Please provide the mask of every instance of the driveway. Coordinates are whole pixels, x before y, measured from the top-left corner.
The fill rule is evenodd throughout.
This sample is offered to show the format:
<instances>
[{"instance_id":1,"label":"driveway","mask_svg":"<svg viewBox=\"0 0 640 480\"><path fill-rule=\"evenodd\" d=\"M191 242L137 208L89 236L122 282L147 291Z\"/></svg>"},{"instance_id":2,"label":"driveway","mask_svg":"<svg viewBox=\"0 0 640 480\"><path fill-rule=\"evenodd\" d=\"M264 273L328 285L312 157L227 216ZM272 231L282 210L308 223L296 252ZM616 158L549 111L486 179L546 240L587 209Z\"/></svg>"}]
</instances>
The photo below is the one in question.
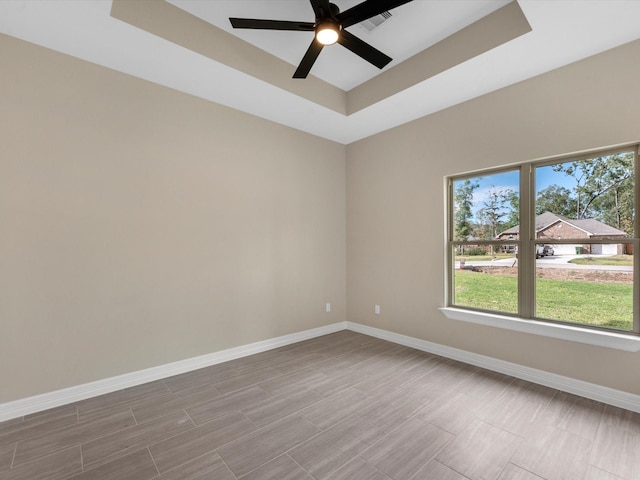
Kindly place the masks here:
<instances>
[{"instance_id":1,"label":"driveway","mask_svg":"<svg viewBox=\"0 0 640 480\"><path fill-rule=\"evenodd\" d=\"M595 265L582 265L567 263L572 259L584 257L593 257L593 255L556 255L552 256L544 257L536 260L536 268L554 268L584 270L622 271L633 271L633 266L617 266ZM472 257L468 257L465 261L465 267L476 266L480 266L511 267L516 259L512 258L502 258L490 261L474 261ZM459 268L459 262L456 262L456 268ZM609 255L604 255L600 257L605 257Z\"/></svg>"}]
</instances>

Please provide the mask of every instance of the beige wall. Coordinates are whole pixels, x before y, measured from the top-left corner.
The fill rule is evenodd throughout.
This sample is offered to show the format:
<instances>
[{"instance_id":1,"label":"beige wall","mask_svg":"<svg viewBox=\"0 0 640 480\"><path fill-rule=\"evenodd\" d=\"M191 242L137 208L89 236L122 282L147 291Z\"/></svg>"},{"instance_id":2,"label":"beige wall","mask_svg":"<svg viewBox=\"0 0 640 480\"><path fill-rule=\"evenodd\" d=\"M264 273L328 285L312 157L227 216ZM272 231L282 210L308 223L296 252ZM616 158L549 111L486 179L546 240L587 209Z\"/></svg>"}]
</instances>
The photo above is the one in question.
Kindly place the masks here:
<instances>
[{"instance_id":1,"label":"beige wall","mask_svg":"<svg viewBox=\"0 0 640 480\"><path fill-rule=\"evenodd\" d=\"M0 403L346 320L345 147L5 36L0 36L0 329ZM325 313L325 302L332 302L332 313Z\"/></svg>"},{"instance_id":2,"label":"beige wall","mask_svg":"<svg viewBox=\"0 0 640 480\"><path fill-rule=\"evenodd\" d=\"M636 75L639 41L345 147L7 37L0 37L0 337L0 403L340 321L347 319L505 360L640 394L640 354L632 354L447 320L436 310L443 305L444 175L640 140L637 112L640 98ZM382 306L381 315L373 315L374 303ZM332 313L324 313L324 303L332 302Z\"/></svg>"},{"instance_id":3,"label":"beige wall","mask_svg":"<svg viewBox=\"0 0 640 480\"><path fill-rule=\"evenodd\" d=\"M447 320L437 309L444 305L444 176L474 170L640 140L638 71L637 60L640 56L640 42L635 42L603 54L504 89L350 145L347 150L347 204L348 312L349 320L634 393L640 394L640 355ZM381 304L381 315L374 315L374 304Z\"/></svg>"}]
</instances>

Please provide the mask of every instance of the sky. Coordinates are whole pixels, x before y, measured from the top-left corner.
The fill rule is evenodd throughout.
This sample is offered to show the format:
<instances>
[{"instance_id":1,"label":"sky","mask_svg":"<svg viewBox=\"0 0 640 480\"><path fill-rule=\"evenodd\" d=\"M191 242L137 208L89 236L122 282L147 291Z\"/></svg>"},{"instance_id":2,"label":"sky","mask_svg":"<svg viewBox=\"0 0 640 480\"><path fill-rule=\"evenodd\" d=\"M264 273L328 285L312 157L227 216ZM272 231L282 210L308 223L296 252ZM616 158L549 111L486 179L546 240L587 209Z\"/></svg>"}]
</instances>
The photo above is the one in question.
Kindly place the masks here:
<instances>
[{"instance_id":1,"label":"sky","mask_svg":"<svg viewBox=\"0 0 640 480\"><path fill-rule=\"evenodd\" d=\"M473 210L474 214L484 206L484 202L493 188L500 189L510 189L519 193L519 170L505 172L481 177L478 181L479 186L474 193L474 205ZM553 171L551 166L536 167L536 192L544 189L553 184L559 185L571 190L576 186L575 179L564 174Z\"/></svg>"}]
</instances>

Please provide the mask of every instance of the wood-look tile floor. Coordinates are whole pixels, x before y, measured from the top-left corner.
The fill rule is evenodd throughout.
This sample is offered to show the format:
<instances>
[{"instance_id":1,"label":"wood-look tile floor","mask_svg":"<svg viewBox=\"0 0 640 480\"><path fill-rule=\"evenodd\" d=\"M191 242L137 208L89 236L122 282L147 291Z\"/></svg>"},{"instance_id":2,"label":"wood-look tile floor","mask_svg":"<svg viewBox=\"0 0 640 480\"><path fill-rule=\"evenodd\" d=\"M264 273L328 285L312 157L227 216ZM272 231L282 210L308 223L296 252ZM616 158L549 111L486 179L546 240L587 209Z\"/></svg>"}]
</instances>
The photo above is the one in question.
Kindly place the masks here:
<instances>
[{"instance_id":1,"label":"wood-look tile floor","mask_svg":"<svg viewBox=\"0 0 640 480\"><path fill-rule=\"evenodd\" d=\"M349 331L344 331L21 418L0 423L0 480L346 480L555 480L559 479L640 480L640 415L610 406Z\"/></svg>"}]
</instances>

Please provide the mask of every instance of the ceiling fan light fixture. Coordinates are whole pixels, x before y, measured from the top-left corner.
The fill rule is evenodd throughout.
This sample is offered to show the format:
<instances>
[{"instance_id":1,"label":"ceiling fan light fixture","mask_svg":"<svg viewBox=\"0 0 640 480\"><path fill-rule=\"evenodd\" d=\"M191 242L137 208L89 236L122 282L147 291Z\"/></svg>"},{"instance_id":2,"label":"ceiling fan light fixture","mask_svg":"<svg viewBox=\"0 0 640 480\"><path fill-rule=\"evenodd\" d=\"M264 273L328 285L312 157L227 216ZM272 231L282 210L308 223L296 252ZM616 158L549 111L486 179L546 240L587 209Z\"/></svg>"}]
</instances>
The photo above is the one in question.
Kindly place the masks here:
<instances>
[{"instance_id":1,"label":"ceiling fan light fixture","mask_svg":"<svg viewBox=\"0 0 640 480\"><path fill-rule=\"evenodd\" d=\"M323 21L317 25L316 30L316 37L317 41L323 45L332 45L336 43L339 37L340 26L337 22L329 21Z\"/></svg>"}]
</instances>

